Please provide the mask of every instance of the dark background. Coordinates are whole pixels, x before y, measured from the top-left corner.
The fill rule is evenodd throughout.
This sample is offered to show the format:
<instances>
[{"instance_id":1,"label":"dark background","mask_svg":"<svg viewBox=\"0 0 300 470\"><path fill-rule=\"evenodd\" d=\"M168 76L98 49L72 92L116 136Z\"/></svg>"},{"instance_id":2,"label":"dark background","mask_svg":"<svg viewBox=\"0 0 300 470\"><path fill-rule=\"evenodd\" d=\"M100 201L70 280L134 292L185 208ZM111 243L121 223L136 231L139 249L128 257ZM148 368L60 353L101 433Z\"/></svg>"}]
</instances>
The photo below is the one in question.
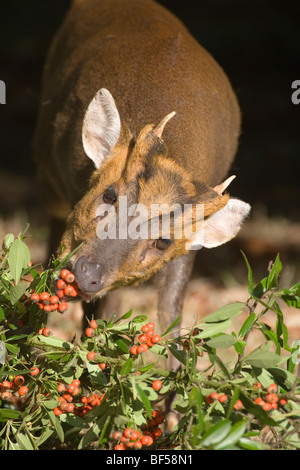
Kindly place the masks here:
<instances>
[{"instance_id":1,"label":"dark background","mask_svg":"<svg viewBox=\"0 0 300 470\"><path fill-rule=\"evenodd\" d=\"M182 20L197 39L215 58L227 73L236 92L241 106L243 121L240 145L232 173L238 176L234 183L234 195L249 202L255 208L263 208L266 217L283 217L295 222L300 222L299 202L300 198L300 105L294 105L291 100L292 90L291 85L294 80L300 80L300 0L159 0ZM5 81L7 89L6 105L0 105L0 217L5 217L17 208L23 206L30 212L30 207L38 202L38 194L32 190L31 179L35 169L31 160L31 142L36 119L42 69L46 53L53 35L59 26L69 5L69 0L27 0L6 2L1 4L0 79ZM30 191L26 192L26 184L31 186Z\"/></svg>"}]
</instances>

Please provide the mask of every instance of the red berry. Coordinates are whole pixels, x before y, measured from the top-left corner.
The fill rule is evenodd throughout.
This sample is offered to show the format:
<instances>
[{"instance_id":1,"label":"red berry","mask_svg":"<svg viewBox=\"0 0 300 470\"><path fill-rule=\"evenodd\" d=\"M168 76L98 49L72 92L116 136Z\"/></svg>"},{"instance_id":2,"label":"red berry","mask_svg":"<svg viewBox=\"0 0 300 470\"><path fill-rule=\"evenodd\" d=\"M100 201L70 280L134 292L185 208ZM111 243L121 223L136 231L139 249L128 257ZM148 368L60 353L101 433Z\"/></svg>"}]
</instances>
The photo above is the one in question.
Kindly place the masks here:
<instances>
[{"instance_id":1,"label":"red berry","mask_svg":"<svg viewBox=\"0 0 300 470\"><path fill-rule=\"evenodd\" d=\"M90 351L87 355L88 362L89 361L93 361L95 357L95 353L94 351Z\"/></svg>"},{"instance_id":2,"label":"red berry","mask_svg":"<svg viewBox=\"0 0 300 470\"><path fill-rule=\"evenodd\" d=\"M280 405L284 406L285 405L287 404L287 400L282 398L279 400Z\"/></svg>"},{"instance_id":3,"label":"red berry","mask_svg":"<svg viewBox=\"0 0 300 470\"><path fill-rule=\"evenodd\" d=\"M141 437L141 442L143 446L149 446L153 444L153 438L151 436L145 435Z\"/></svg>"},{"instance_id":4,"label":"red berry","mask_svg":"<svg viewBox=\"0 0 300 470\"><path fill-rule=\"evenodd\" d=\"M144 352L148 351L148 346L144 343L140 345L137 348L137 353L140 354Z\"/></svg>"},{"instance_id":5,"label":"red berry","mask_svg":"<svg viewBox=\"0 0 300 470\"><path fill-rule=\"evenodd\" d=\"M151 337L151 340L154 334L154 330L149 330L146 334L146 336L149 340Z\"/></svg>"},{"instance_id":6,"label":"red berry","mask_svg":"<svg viewBox=\"0 0 300 470\"><path fill-rule=\"evenodd\" d=\"M47 292L43 292L39 294L39 298L42 302L43 301L49 300L50 296L51 295Z\"/></svg>"},{"instance_id":7,"label":"red berry","mask_svg":"<svg viewBox=\"0 0 300 470\"><path fill-rule=\"evenodd\" d=\"M157 342L161 341L161 337L158 335L153 335L151 339L152 342L155 343L159 343Z\"/></svg>"},{"instance_id":8,"label":"red berry","mask_svg":"<svg viewBox=\"0 0 300 470\"><path fill-rule=\"evenodd\" d=\"M65 279L66 275L69 274L70 271L68 269L64 268L64 270L63 268L60 274L60 277L63 279Z\"/></svg>"},{"instance_id":9,"label":"red berry","mask_svg":"<svg viewBox=\"0 0 300 470\"><path fill-rule=\"evenodd\" d=\"M104 370L106 368L106 364L104 363L99 363L99 366L101 370Z\"/></svg>"},{"instance_id":10,"label":"red berry","mask_svg":"<svg viewBox=\"0 0 300 470\"><path fill-rule=\"evenodd\" d=\"M126 450L126 446L125 445L121 443L122 444L118 444L114 446L114 450Z\"/></svg>"},{"instance_id":11,"label":"red berry","mask_svg":"<svg viewBox=\"0 0 300 470\"><path fill-rule=\"evenodd\" d=\"M44 305L43 308L44 311L47 312L51 312L53 309L51 305Z\"/></svg>"},{"instance_id":12,"label":"red berry","mask_svg":"<svg viewBox=\"0 0 300 470\"><path fill-rule=\"evenodd\" d=\"M18 391L19 395L22 396L26 395L28 392L28 387L26 386L21 386Z\"/></svg>"},{"instance_id":13,"label":"red berry","mask_svg":"<svg viewBox=\"0 0 300 470\"><path fill-rule=\"evenodd\" d=\"M78 379L74 379L73 378L72 383L75 387L79 387L80 385L80 380Z\"/></svg>"},{"instance_id":14,"label":"red berry","mask_svg":"<svg viewBox=\"0 0 300 470\"><path fill-rule=\"evenodd\" d=\"M219 402L222 403L226 402L228 398L226 394L221 394L219 397Z\"/></svg>"},{"instance_id":15,"label":"red berry","mask_svg":"<svg viewBox=\"0 0 300 470\"><path fill-rule=\"evenodd\" d=\"M212 392L210 396L212 399L212 400L216 401L214 400L218 400L219 396L217 392Z\"/></svg>"},{"instance_id":16,"label":"red berry","mask_svg":"<svg viewBox=\"0 0 300 470\"><path fill-rule=\"evenodd\" d=\"M67 285L64 289L64 295L67 296L71 297L75 297L77 296L77 292L73 286Z\"/></svg>"},{"instance_id":17,"label":"red berry","mask_svg":"<svg viewBox=\"0 0 300 470\"><path fill-rule=\"evenodd\" d=\"M38 294L37 293L33 293L30 298L31 300L32 301L36 303L39 302L40 298Z\"/></svg>"},{"instance_id":18,"label":"red berry","mask_svg":"<svg viewBox=\"0 0 300 470\"><path fill-rule=\"evenodd\" d=\"M209 404L213 403L214 399L210 396L212 395L207 395L206 398L206 402Z\"/></svg>"},{"instance_id":19,"label":"red berry","mask_svg":"<svg viewBox=\"0 0 300 470\"><path fill-rule=\"evenodd\" d=\"M61 415L63 412L60 408L57 407L53 409L54 414L57 416Z\"/></svg>"},{"instance_id":20,"label":"red berry","mask_svg":"<svg viewBox=\"0 0 300 470\"><path fill-rule=\"evenodd\" d=\"M66 283L63 279L59 279L56 284L57 288L60 290L65 288L66 287Z\"/></svg>"},{"instance_id":21,"label":"red berry","mask_svg":"<svg viewBox=\"0 0 300 470\"><path fill-rule=\"evenodd\" d=\"M60 289L57 294L57 296L60 298L58 299L62 299L64 296L64 290L62 289Z\"/></svg>"},{"instance_id":22,"label":"red berry","mask_svg":"<svg viewBox=\"0 0 300 470\"><path fill-rule=\"evenodd\" d=\"M7 380L4 380L2 384L2 386L6 389L10 389L11 387L11 382Z\"/></svg>"},{"instance_id":23,"label":"red berry","mask_svg":"<svg viewBox=\"0 0 300 470\"><path fill-rule=\"evenodd\" d=\"M150 331L150 329L147 325L147 324L143 326L142 325L141 330L142 332L146 333Z\"/></svg>"},{"instance_id":24,"label":"red berry","mask_svg":"<svg viewBox=\"0 0 300 470\"><path fill-rule=\"evenodd\" d=\"M268 393L276 393L278 389L277 384L274 383L270 385L270 387L269 385L267 389Z\"/></svg>"},{"instance_id":25,"label":"red berry","mask_svg":"<svg viewBox=\"0 0 300 470\"><path fill-rule=\"evenodd\" d=\"M93 337L95 334L95 330L92 328L88 328L85 330L86 336L91 337Z\"/></svg>"},{"instance_id":26,"label":"red berry","mask_svg":"<svg viewBox=\"0 0 300 470\"><path fill-rule=\"evenodd\" d=\"M265 400L269 403L276 403L278 401L278 397L276 393L270 393L265 396Z\"/></svg>"},{"instance_id":27,"label":"red berry","mask_svg":"<svg viewBox=\"0 0 300 470\"><path fill-rule=\"evenodd\" d=\"M113 435L113 439L116 440L120 440L122 436L122 433L119 431L115 431Z\"/></svg>"},{"instance_id":28,"label":"red berry","mask_svg":"<svg viewBox=\"0 0 300 470\"><path fill-rule=\"evenodd\" d=\"M68 303L66 302L61 302L58 306L58 310L61 314L62 313L68 309Z\"/></svg>"},{"instance_id":29,"label":"red berry","mask_svg":"<svg viewBox=\"0 0 300 470\"><path fill-rule=\"evenodd\" d=\"M52 335L52 331L47 327L45 327L42 331L43 336L48 337Z\"/></svg>"},{"instance_id":30,"label":"red berry","mask_svg":"<svg viewBox=\"0 0 300 470\"><path fill-rule=\"evenodd\" d=\"M152 341L152 339L150 336L148 339L147 337L146 345L147 343L148 347L152 347L156 344Z\"/></svg>"},{"instance_id":31,"label":"red berry","mask_svg":"<svg viewBox=\"0 0 300 470\"><path fill-rule=\"evenodd\" d=\"M19 375L15 377L14 380L15 385L20 386L22 386L24 384L25 380L23 376L21 375Z\"/></svg>"},{"instance_id":32,"label":"red berry","mask_svg":"<svg viewBox=\"0 0 300 470\"><path fill-rule=\"evenodd\" d=\"M268 411L272 409L272 404L267 402L265 402L262 406L265 411Z\"/></svg>"},{"instance_id":33,"label":"red berry","mask_svg":"<svg viewBox=\"0 0 300 470\"><path fill-rule=\"evenodd\" d=\"M135 442L133 446L135 449L140 449L142 448L142 444L140 440L139 440Z\"/></svg>"},{"instance_id":34,"label":"red berry","mask_svg":"<svg viewBox=\"0 0 300 470\"><path fill-rule=\"evenodd\" d=\"M69 412L71 412L71 414L74 410L74 404L72 403L68 403L66 407L66 411Z\"/></svg>"},{"instance_id":35,"label":"red berry","mask_svg":"<svg viewBox=\"0 0 300 470\"><path fill-rule=\"evenodd\" d=\"M145 334L141 334L138 338L139 342L141 343L145 343L147 340L147 336Z\"/></svg>"},{"instance_id":36,"label":"red berry","mask_svg":"<svg viewBox=\"0 0 300 470\"><path fill-rule=\"evenodd\" d=\"M137 345L133 345L135 346L132 346L130 350L131 354L135 355L139 354L137 352Z\"/></svg>"},{"instance_id":37,"label":"red berry","mask_svg":"<svg viewBox=\"0 0 300 470\"><path fill-rule=\"evenodd\" d=\"M146 325L149 329L150 330L154 330L155 326L156 325L152 322L147 323Z\"/></svg>"},{"instance_id":38,"label":"red berry","mask_svg":"<svg viewBox=\"0 0 300 470\"><path fill-rule=\"evenodd\" d=\"M162 382L160 380L156 380L154 381L153 381L152 385L153 389L157 391L161 389L162 385Z\"/></svg>"},{"instance_id":39,"label":"red berry","mask_svg":"<svg viewBox=\"0 0 300 470\"><path fill-rule=\"evenodd\" d=\"M239 398L234 405L234 409L236 410L240 410L244 408L244 406L241 400Z\"/></svg>"},{"instance_id":40,"label":"red berry","mask_svg":"<svg viewBox=\"0 0 300 470\"><path fill-rule=\"evenodd\" d=\"M260 382L256 382L253 384L254 388L255 388L259 389L263 387L262 386Z\"/></svg>"},{"instance_id":41,"label":"red berry","mask_svg":"<svg viewBox=\"0 0 300 470\"><path fill-rule=\"evenodd\" d=\"M98 324L97 324L96 320L91 320L90 323L90 327L94 329L97 329L98 328Z\"/></svg>"},{"instance_id":42,"label":"red berry","mask_svg":"<svg viewBox=\"0 0 300 470\"><path fill-rule=\"evenodd\" d=\"M64 279L65 279L65 281L71 284L72 283L75 281L75 277L73 273L69 272L70 273L67 273Z\"/></svg>"},{"instance_id":43,"label":"red berry","mask_svg":"<svg viewBox=\"0 0 300 470\"><path fill-rule=\"evenodd\" d=\"M64 384L59 384L57 387L57 391L58 393L62 393L66 391L66 388Z\"/></svg>"},{"instance_id":44,"label":"red berry","mask_svg":"<svg viewBox=\"0 0 300 470\"><path fill-rule=\"evenodd\" d=\"M123 435L125 438L129 438L130 439L134 430L129 427L128 427L124 430Z\"/></svg>"},{"instance_id":45,"label":"red berry","mask_svg":"<svg viewBox=\"0 0 300 470\"><path fill-rule=\"evenodd\" d=\"M55 304L59 302L59 297L55 295L54 295L50 297L49 300L50 304L54 305Z\"/></svg>"}]
</instances>

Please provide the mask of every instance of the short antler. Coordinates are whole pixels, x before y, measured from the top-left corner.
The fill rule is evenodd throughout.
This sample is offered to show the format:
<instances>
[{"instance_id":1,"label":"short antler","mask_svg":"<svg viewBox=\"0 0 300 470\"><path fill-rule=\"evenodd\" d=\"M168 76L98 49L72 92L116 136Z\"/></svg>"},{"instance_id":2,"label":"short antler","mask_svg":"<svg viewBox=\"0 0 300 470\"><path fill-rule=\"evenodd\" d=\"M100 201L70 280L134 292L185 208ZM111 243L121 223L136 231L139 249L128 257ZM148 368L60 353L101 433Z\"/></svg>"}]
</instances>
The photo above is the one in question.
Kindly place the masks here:
<instances>
[{"instance_id":1,"label":"short antler","mask_svg":"<svg viewBox=\"0 0 300 470\"><path fill-rule=\"evenodd\" d=\"M167 123L176 113L177 112L173 111L162 119L162 120L159 124L154 130L154 134L155 133L157 137L161 138L164 128Z\"/></svg>"},{"instance_id":2,"label":"short antler","mask_svg":"<svg viewBox=\"0 0 300 470\"><path fill-rule=\"evenodd\" d=\"M232 180L236 178L236 175L233 175L228 178L222 183L221 184L214 187L213 190L220 195L222 195L222 194L230 184L232 181Z\"/></svg>"}]
</instances>

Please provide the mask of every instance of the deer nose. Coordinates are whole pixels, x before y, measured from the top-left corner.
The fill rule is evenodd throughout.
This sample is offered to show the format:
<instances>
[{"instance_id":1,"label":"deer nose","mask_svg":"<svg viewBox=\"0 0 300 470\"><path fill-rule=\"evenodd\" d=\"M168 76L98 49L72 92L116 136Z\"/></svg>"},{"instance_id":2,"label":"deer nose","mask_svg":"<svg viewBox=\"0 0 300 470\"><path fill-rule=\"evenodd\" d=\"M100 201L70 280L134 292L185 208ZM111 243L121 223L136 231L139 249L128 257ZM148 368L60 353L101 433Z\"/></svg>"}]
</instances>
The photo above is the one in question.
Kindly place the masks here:
<instances>
[{"instance_id":1,"label":"deer nose","mask_svg":"<svg viewBox=\"0 0 300 470\"><path fill-rule=\"evenodd\" d=\"M75 265L75 275L76 281L80 289L87 292L96 292L100 290L102 285L101 279L102 277L102 266L100 262L95 261L91 261L85 256L81 256L77 261Z\"/></svg>"}]
</instances>

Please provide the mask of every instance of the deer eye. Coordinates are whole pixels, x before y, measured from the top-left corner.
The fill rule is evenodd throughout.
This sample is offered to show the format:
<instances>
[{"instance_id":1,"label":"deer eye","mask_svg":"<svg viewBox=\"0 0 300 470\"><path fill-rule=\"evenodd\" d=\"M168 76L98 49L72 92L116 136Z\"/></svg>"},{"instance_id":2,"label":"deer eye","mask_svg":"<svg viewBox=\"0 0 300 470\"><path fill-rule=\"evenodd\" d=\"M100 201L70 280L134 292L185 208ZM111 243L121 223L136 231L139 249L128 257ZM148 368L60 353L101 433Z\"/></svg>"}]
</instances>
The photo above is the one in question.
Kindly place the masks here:
<instances>
[{"instance_id":1,"label":"deer eye","mask_svg":"<svg viewBox=\"0 0 300 470\"><path fill-rule=\"evenodd\" d=\"M162 238L155 240L153 243L153 247L158 249L159 250L166 250L173 242L173 240L167 239L160 239Z\"/></svg>"},{"instance_id":2,"label":"deer eye","mask_svg":"<svg viewBox=\"0 0 300 470\"><path fill-rule=\"evenodd\" d=\"M103 194L103 201L107 204L113 204L116 202L117 198L116 192L115 191L113 187L110 187L106 189Z\"/></svg>"}]
</instances>

